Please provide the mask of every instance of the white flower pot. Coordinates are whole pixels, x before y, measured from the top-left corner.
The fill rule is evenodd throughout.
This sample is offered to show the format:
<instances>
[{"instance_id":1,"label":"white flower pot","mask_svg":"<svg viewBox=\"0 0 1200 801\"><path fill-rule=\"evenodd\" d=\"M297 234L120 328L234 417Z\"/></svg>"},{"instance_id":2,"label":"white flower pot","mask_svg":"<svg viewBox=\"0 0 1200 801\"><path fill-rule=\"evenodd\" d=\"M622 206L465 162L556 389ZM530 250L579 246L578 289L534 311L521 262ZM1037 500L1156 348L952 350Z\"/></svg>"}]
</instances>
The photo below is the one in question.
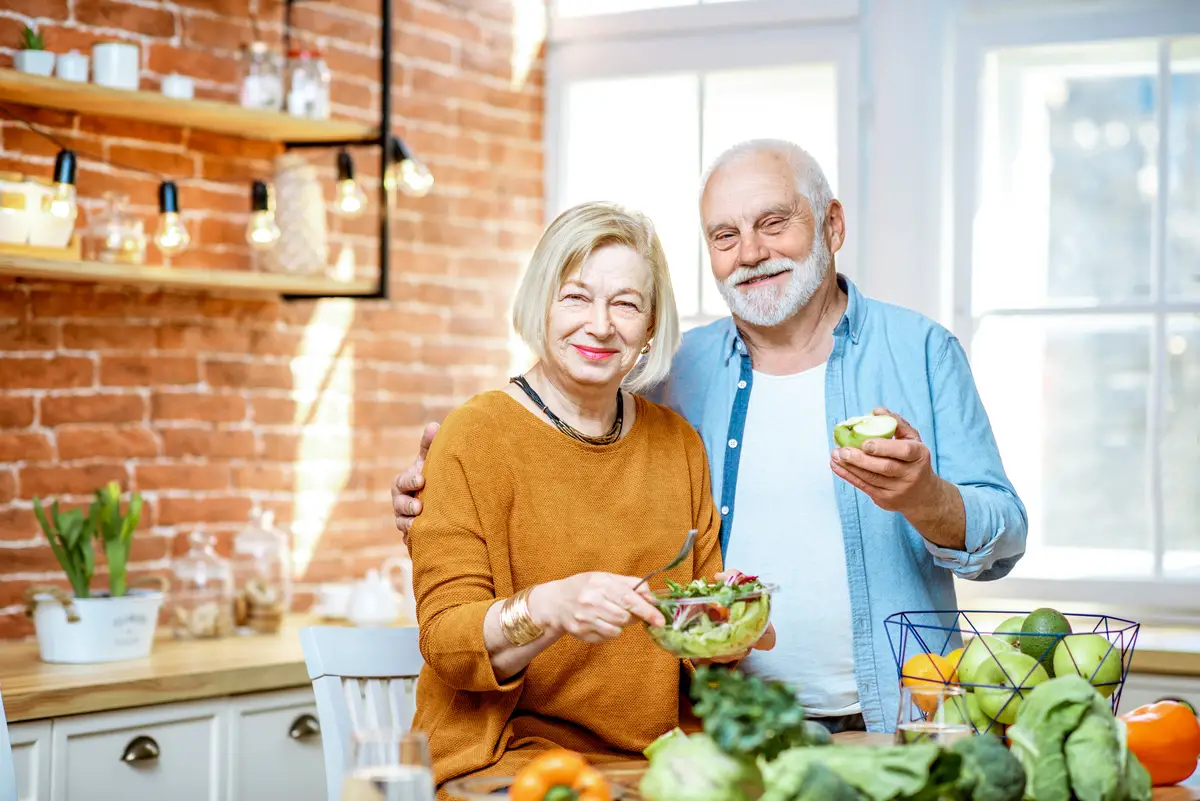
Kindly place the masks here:
<instances>
[{"instance_id":1,"label":"white flower pot","mask_svg":"<svg viewBox=\"0 0 1200 801\"><path fill-rule=\"evenodd\" d=\"M40 50L18 50L15 55L15 66L18 71L48 77L52 74L55 62L55 52Z\"/></svg>"},{"instance_id":2,"label":"white flower pot","mask_svg":"<svg viewBox=\"0 0 1200 801\"><path fill-rule=\"evenodd\" d=\"M164 593L154 590L129 590L126 595L116 598L101 596L83 599L75 598L71 601L79 620L71 621L64 606L49 593L35 594L34 620L41 660L53 663L101 663L144 658L150 654Z\"/></svg>"}]
</instances>

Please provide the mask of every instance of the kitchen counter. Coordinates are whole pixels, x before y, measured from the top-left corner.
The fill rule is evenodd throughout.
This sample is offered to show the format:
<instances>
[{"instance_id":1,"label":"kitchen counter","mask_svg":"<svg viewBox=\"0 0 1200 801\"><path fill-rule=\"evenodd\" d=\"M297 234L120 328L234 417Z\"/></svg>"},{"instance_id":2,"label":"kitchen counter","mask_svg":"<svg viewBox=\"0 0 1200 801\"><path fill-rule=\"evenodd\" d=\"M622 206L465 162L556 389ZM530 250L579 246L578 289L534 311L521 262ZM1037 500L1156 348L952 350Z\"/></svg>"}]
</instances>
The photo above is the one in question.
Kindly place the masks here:
<instances>
[{"instance_id":1,"label":"kitchen counter","mask_svg":"<svg viewBox=\"0 0 1200 801\"><path fill-rule=\"evenodd\" d=\"M161 634L147 659L111 663L76 665L46 663L39 660L37 642L0 643L0 691L9 723L232 695L310 686L299 637L299 628L311 625L337 625L319 618L300 615L289 617L278 634L205 640L177 641Z\"/></svg>"},{"instance_id":2,"label":"kitchen counter","mask_svg":"<svg viewBox=\"0 0 1200 801\"><path fill-rule=\"evenodd\" d=\"M332 624L310 615L289 616L279 634L200 641L178 641L160 636L149 659L81 666L41 663L35 642L0 643L0 688L9 722L16 722L239 694L303 687L310 684L298 635L301 626ZM1147 628L1141 629L1131 667L1131 673L1200 677L1200 629Z\"/></svg>"}]
</instances>

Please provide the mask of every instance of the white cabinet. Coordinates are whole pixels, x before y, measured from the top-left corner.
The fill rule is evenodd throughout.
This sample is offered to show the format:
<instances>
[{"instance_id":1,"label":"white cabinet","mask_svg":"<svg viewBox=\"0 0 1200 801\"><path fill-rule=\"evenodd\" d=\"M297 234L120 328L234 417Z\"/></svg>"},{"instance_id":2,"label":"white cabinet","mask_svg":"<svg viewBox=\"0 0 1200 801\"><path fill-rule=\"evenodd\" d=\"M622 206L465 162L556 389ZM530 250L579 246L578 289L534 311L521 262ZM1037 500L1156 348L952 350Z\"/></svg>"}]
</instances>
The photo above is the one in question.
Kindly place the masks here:
<instances>
[{"instance_id":1,"label":"white cabinet","mask_svg":"<svg viewBox=\"0 0 1200 801\"><path fill-rule=\"evenodd\" d=\"M234 697L229 700L231 717L228 756L230 801L260 801L267 798L288 799L292 801L323 801L325 785L322 745L312 690L305 689ZM264 765L277 768L264 770Z\"/></svg>"},{"instance_id":2,"label":"white cabinet","mask_svg":"<svg viewBox=\"0 0 1200 801\"><path fill-rule=\"evenodd\" d=\"M1142 705L1166 697L1180 698L1189 702L1196 708L1200 708L1200 678L1189 677L1130 673L1122 689L1119 710L1122 714Z\"/></svg>"},{"instance_id":3,"label":"white cabinet","mask_svg":"<svg viewBox=\"0 0 1200 801\"><path fill-rule=\"evenodd\" d=\"M11 724L18 801L257 801L271 797L296 801L324 801L326 784L320 730L312 687L248 694Z\"/></svg>"},{"instance_id":4,"label":"white cabinet","mask_svg":"<svg viewBox=\"0 0 1200 801\"><path fill-rule=\"evenodd\" d=\"M52 770L52 801L98 801L119 798L123 801L223 801L219 755L222 709L220 703L202 702L166 705L60 719L53 722L51 758Z\"/></svg>"},{"instance_id":5,"label":"white cabinet","mask_svg":"<svg viewBox=\"0 0 1200 801\"><path fill-rule=\"evenodd\" d=\"M46 720L25 723L13 724L9 727L17 785L17 801L50 801L51 751L51 723Z\"/></svg>"}]
</instances>

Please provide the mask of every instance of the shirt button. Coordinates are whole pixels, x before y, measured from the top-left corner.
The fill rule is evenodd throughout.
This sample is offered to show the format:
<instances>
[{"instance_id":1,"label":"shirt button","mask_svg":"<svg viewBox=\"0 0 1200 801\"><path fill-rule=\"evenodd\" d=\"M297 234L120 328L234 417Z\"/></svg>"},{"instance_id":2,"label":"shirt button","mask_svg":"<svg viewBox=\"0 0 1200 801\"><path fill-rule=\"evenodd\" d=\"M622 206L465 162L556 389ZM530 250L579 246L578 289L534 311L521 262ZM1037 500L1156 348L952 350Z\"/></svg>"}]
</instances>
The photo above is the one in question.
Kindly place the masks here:
<instances>
[{"instance_id":1,"label":"shirt button","mask_svg":"<svg viewBox=\"0 0 1200 801\"><path fill-rule=\"evenodd\" d=\"M740 380L737 385L739 389L745 389L748 383L744 380Z\"/></svg>"},{"instance_id":2,"label":"shirt button","mask_svg":"<svg viewBox=\"0 0 1200 801\"><path fill-rule=\"evenodd\" d=\"M738 445L738 441L735 439L730 439L728 442L728 446L731 448L736 448Z\"/></svg>"},{"instance_id":3,"label":"shirt button","mask_svg":"<svg viewBox=\"0 0 1200 801\"><path fill-rule=\"evenodd\" d=\"M721 509L721 513L724 517L724 515L728 515L729 511L729 507L727 506L722 506Z\"/></svg>"}]
</instances>

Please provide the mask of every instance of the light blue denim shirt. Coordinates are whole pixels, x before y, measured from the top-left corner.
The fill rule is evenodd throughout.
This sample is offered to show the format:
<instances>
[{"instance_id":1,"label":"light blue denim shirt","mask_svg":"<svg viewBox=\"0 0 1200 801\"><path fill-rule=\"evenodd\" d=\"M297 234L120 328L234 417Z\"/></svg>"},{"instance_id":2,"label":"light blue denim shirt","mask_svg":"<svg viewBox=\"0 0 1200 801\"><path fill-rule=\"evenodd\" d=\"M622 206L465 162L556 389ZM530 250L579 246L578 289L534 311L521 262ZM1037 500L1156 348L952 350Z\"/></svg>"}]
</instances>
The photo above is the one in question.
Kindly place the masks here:
<instances>
[{"instance_id":1,"label":"light blue denim shirt","mask_svg":"<svg viewBox=\"0 0 1200 801\"><path fill-rule=\"evenodd\" d=\"M850 280L839 274L838 281L848 294L848 306L834 333L834 346L826 370L825 410L830 452L836 447L831 434L836 423L884 405L911 422L929 448L935 473L960 488L966 514L966 549L944 549L927 542L900 514L881 510L866 495L830 472L842 525L852 610L851 631L858 692L864 717L870 731L893 731L899 703L899 675L884 619L897 612L957 610L953 576L974 580L996 580L1006 575L1025 551L1027 512L1006 476L988 418L977 393L966 355L958 340L941 325L915 312L864 297ZM721 544L724 554L735 513L739 452L752 385L751 359L731 317L686 332L668 378L649 395L684 416L701 433L710 463L713 493L722 514ZM804 588L788 587L787 602L821 604L821 598L804 598ZM898 648L899 629L888 627ZM908 645L906 655L925 649ZM951 613L942 625L954 625Z\"/></svg>"}]
</instances>

